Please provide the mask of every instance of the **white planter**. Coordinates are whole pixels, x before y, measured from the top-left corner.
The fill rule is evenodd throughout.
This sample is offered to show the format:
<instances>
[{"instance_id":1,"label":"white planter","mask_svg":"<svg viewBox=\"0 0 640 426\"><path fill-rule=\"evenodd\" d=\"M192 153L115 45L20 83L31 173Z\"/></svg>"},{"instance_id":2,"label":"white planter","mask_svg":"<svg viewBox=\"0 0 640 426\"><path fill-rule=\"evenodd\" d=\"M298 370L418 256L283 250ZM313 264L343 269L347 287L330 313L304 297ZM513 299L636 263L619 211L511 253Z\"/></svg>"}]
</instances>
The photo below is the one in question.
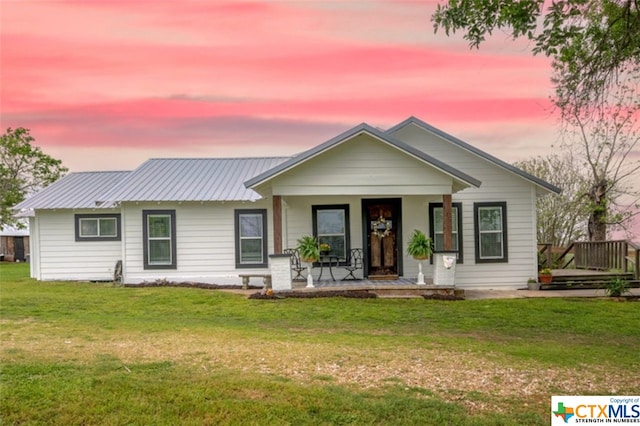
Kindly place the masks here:
<instances>
[{"instance_id":1,"label":"white planter","mask_svg":"<svg viewBox=\"0 0 640 426\"><path fill-rule=\"evenodd\" d=\"M455 253L454 253L438 253L434 255L434 273L433 282L435 285L454 286L455 284L456 255Z\"/></svg>"}]
</instances>

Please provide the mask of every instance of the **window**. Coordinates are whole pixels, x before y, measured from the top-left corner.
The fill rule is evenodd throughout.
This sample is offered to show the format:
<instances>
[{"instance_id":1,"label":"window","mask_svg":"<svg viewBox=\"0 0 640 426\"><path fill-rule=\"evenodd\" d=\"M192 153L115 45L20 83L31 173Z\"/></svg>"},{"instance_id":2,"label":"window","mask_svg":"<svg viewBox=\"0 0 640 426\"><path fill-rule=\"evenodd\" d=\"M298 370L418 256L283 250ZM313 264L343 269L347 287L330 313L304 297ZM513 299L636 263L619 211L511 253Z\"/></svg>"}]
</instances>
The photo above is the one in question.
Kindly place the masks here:
<instances>
[{"instance_id":1,"label":"window","mask_svg":"<svg viewBox=\"0 0 640 426\"><path fill-rule=\"evenodd\" d=\"M75 217L75 241L117 241L121 240L120 225L120 214L89 215L77 214Z\"/></svg>"},{"instance_id":2,"label":"window","mask_svg":"<svg viewBox=\"0 0 640 426\"><path fill-rule=\"evenodd\" d=\"M429 222L430 236L434 243L434 253L443 252L444 250L443 203L429 203ZM457 252L457 263L462 263L463 259L462 242L462 203L452 203L452 251Z\"/></svg>"},{"instance_id":3,"label":"window","mask_svg":"<svg viewBox=\"0 0 640 426\"><path fill-rule=\"evenodd\" d=\"M484 202L482 203L474 203L474 213L476 256L476 262L480 263L487 262L508 262L507 237L507 225L506 202Z\"/></svg>"},{"instance_id":4,"label":"window","mask_svg":"<svg viewBox=\"0 0 640 426\"><path fill-rule=\"evenodd\" d=\"M267 212L263 209L256 210L235 210L236 265L237 268L264 268L268 266L267 257Z\"/></svg>"},{"instance_id":5,"label":"window","mask_svg":"<svg viewBox=\"0 0 640 426\"><path fill-rule=\"evenodd\" d=\"M350 247L348 228L349 220L349 205L328 205L326 206L312 206L313 218L313 232L319 243L326 243L330 245L331 249L331 255L346 260Z\"/></svg>"},{"instance_id":6,"label":"window","mask_svg":"<svg viewBox=\"0 0 640 426\"><path fill-rule=\"evenodd\" d=\"M144 269L176 269L176 233L175 210L143 210Z\"/></svg>"}]
</instances>

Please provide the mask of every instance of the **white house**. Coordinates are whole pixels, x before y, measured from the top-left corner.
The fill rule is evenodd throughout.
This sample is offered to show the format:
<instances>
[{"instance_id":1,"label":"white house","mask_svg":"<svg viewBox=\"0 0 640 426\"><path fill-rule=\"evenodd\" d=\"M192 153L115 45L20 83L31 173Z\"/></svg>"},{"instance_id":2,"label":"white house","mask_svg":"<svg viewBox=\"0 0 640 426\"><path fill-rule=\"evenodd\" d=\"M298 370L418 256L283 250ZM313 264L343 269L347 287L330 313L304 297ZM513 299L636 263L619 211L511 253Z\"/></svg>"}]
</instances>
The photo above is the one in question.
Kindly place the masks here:
<instances>
[{"instance_id":1,"label":"white house","mask_svg":"<svg viewBox=\"0 0 640 426\"><path fill-rule=\"evenodd\" d=\"M225 284L240 283L239 273L269 273L269 255L296 246L297 238L311 233L332 245L334 255L342 257L354 247L364 250L364 266L357 277L416 277L419 265L406 254L406 240L413 229L421 229L434 238L436 251L455 251L457 258L455 285L464 288L481 287L516 288L537 275L536 224L536 197L559 192L557 188L413 117L384 132L364 123L304 153L288 158L150 159L134 171L72 173L18 205L15 209L31 211L31 276L40 280L112 280L115 264L122 260L124 282L132 284L159 279ZM382 218L387 227L382 238L373 232ZM433 272L433 265L425 264L425 276Z\"/></svg>"}]
</instances>

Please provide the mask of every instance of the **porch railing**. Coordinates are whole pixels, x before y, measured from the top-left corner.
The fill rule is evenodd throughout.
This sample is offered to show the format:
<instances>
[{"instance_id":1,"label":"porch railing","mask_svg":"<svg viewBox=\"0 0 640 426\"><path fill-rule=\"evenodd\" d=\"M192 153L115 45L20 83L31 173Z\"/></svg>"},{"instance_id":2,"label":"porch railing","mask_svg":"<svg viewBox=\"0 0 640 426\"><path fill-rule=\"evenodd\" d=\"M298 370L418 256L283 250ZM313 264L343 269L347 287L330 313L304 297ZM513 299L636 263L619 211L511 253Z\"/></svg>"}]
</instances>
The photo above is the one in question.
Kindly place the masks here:
<instances>
[{"instance_id":1,"label":"porch railing","mask_svg":"<svg viewBox=\"0 0 640 426\"><path fill-rule=\"evenodd\" d=\"M554 269L566 269L571 266L576 269L583 269L609 271L619 271L625 273L633 273L635 281L640 279L640 248L628 241L622 240L615 241L589 242L574 242L556 256L552 256L552 247L548 244L539 244L540 267L548 267Z\"/></svg>"}]
</instances>

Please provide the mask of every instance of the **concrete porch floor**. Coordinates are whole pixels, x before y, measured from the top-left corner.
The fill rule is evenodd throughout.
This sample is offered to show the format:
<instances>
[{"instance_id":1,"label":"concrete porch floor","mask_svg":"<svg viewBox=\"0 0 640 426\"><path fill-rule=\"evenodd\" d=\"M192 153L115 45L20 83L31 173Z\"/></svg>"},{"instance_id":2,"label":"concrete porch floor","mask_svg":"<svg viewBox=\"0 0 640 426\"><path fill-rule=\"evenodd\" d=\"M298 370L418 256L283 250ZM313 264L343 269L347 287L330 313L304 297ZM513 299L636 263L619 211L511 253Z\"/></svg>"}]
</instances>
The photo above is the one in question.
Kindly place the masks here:
<instances>
[{"instance_id":1,"label":"concrete porch floor","mask_svg":"<svg viewBox=\"0 0 640 426\"><path fill-rule=\"evenodd\" d=\"M419 297L437 294L453 296L464 297L464 290L458 289L453 286L434 285L431 280L426 280L428 284L420 285L416 284L416 279L400 278L396 280L370 280L366 279L358 280L322 280L313 282L314 287L308 289L306 281L292 281L292 291L297 292L347 291L363 291L374 293L380 297Z\"/></svg>"}]
</instances>

